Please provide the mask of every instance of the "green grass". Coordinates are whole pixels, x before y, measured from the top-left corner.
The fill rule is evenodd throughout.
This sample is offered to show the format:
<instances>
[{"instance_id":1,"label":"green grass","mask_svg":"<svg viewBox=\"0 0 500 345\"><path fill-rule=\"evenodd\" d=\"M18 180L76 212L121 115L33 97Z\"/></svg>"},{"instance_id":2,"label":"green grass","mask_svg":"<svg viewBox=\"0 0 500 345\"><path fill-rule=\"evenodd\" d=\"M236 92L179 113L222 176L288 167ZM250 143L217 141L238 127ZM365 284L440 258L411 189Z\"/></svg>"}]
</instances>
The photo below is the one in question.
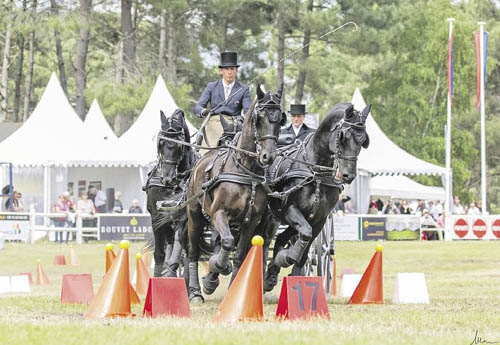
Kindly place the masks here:
<instances>
[{"instance_id":1,"label":"green grass","mask_svg":"<svg viewBox=\"0 0 500 345\"><path fill-rule=\"evenodd\" d=\"M32 245L8 242L0 253L0 275L10 275L30 271L35 279L37 258L41 262L52 283L47 286L32 286L29 294L0 294L0 344L186 344L352 344L474 344L475 331L481 339L475 341L500 342L500 241L457 241L453 242L423 241L383 242L384 305L348 305L346 298L334 297L329 299L330 320L321 319L305 321L274 321L281 282L272 293L265 295L264 310L265 322L250 322L231 325L214 323L212 319L227 289L227 278L223 281L213 296L208 296L204 305L191 305L191 318L142 318L143 304L131 306L136 318L93 320L83 319L88 306L60 304L62 273L92 273L95 293L102 280L105 263L104 243L91 243L74 247L82 265L77 267L52 265L54 255L69 255L69 246L43 242ZM431 304L392 304L391 299L397 272L424 272ZM336 242L337 274L345 267L351 267L358 273L363 273L374 252L376 242ZM130 250L130 267L132 273L135 267L135 254L141 250L143 243L132 242ZM340 290L340 279L336 287Z\"/></svg>"}]
</instances>

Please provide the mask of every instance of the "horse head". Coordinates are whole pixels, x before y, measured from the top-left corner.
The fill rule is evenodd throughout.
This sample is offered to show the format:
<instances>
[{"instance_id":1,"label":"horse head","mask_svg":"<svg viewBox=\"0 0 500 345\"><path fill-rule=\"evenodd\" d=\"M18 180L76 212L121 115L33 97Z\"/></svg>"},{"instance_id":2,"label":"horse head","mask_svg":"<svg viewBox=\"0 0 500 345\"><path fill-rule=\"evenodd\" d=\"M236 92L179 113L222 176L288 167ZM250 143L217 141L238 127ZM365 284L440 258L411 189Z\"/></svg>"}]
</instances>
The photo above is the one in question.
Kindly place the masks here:
<instances>
[{"instance_id":1,"label":"horse head","mask_svg":"<svg viewBox=\"0 0 500 345\"><path fill-rule=\"evenodd\" d=\"M366 120L370 111L371 105L366 106L361 112L354 109L353 105L348 103L339 104L343 110L343 115L340 121L336 122L330 130L331 134L329 137L329 149L334 159L334 164L336 179L340 179L344 183L350 184L356 176L357 172L357 161L361 148L367 148L369 144L369 137L366 131Z\"/></svg>"},{"instance_id":2,"label":"horse head","mask_svg":"<svg viewBox=\"0 0 500 345\"><path fill-rule=\"evenodd\" d=\"M176 180L178 166L184 157L186 150L186 146L180 143L176 143L174 140L188 142L190 137L188 128L185 120L185 116L183 111L177 108L172 115L167 118L164 113L160 110L161 124L161 130L158 135L157 140L157 150L160 169L160 176L162 184L166 185L170 185Z\"/></svg>"},{"instance_id":3,"label":"horse head","mask_svg":"<svg viewBox=\"0 0 500 345\"><path fill-rule=\"evenodd\" d=\"M267 93L262 90L260 85L257 86L257 97L246 117L245 122L250 121L253 134L256 152L258 156L258 164L262 167L266 167L272 163L276 154L276 146L279 133L280 127L286 120L286 115L281 108L281 99L283 87L282 84L275 94L269 91Z\"/></svg>"}]
</instances>

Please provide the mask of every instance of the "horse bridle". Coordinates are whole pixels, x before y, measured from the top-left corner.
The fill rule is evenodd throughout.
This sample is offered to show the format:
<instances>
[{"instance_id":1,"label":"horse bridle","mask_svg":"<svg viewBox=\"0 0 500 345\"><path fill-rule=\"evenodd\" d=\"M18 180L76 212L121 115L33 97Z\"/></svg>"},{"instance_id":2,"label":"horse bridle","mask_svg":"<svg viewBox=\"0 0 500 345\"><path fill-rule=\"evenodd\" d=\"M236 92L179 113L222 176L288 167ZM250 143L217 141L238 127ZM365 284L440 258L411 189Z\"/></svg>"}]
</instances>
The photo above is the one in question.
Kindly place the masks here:
<instances>
[{"instance_id":1,"label":"horse bridle","mask_svg":"<svg viewBox=\"0 0 500 345\"><path fill-rule=\"evenodd\" d=\"M252 130L254 133L254 143L256 147L256 151L258 154L261 150L261 142L267 140L273 140L276 144L278 140L278 136L274 135L268 135L260 136L257 131L257 123L258 113L267 109L276 109L281 110L280 99L274 95L269 93L270 99L265 102L261 104L258 102L253 111L252 118ZM268 117L270 122L274 123L280 120L281 117L275 118L266 112L266 116ZM281 111L279 112L274 112L281 114L278 116L282 115Z\"/></svg>"},{"instance_id":2,"label":"horse bridle","mask_svg":"<svg viewBox=\"0 0 500 345\"><path fill-rule=\"evenodd\" d=\"M170 127L165 130L160 130L157 137L157 148L159 168L161 171L163 165L170 166L174 166L177 176L178 167L184 156L186 149L186 145L180 145L180 154L177 160L173 160L167 159L163 157L163 152L159 149L161 140L165 140L170 143L172 143L171 139L185 140L184 135L184 127L181 123L181 129L177 131L173 129L172 122L174 121L170 118L166 121ZM179 145L178 143L174 145Z\"/></svg>"},{"instance_id":3,"label":"horse bridle","mask_svg":"<svg viewBox=\"0 0 500 345\"><path fill-rule=\"evenodd\" d=\"M342 148L342 145L340 145L341 137L344 134L348 131L353 130L366 130L366 126L362 121L360 112L355 111L359 118L359 122L350 122L342 118L330 131L332 134L335 133L335 152L330 156L334 159L333 166L333 174L335 174L339 167L340 163L340 159L356 162L358 159L358 155L345 155Z\"/></svg>"}]
</instances>

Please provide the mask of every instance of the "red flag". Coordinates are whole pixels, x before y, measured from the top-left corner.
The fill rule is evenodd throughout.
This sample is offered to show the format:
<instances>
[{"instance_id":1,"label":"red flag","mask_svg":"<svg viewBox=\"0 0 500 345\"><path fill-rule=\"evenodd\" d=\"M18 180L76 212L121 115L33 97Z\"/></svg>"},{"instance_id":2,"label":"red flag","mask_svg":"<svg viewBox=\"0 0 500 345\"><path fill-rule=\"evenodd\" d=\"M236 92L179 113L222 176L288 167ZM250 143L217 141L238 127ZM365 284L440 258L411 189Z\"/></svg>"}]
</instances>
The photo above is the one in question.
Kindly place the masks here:
<instances>
[{"instance_id":1,"label":"red flag","mask_svg":"<svg viewBox=\"0 0 500 345\"><path fill-rule=\"evenodd\" d=\"M477 110L479 107L481 94L480 96L480 93L481 78L480 75L481 62L480 45L480 33L478 32L474 32L475 49L476 63L476 106Z\"/></svg>"}]
</instances>

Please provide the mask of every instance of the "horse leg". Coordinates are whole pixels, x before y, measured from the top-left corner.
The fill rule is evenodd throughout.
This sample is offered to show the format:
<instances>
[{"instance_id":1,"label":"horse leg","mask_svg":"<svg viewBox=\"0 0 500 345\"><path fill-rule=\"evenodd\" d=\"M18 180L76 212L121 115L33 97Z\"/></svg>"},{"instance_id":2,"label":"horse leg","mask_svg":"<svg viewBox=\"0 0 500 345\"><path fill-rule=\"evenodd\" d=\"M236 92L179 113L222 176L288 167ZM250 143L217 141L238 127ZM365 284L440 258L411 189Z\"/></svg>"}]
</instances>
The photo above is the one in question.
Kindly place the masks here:
<instances>
[{"instance_id":1,"label":"horse leg","mask_svg":"<svg viewBox=\"0 0 500 345\"><path fill-rule=\"evenodd\" d=\"M299 235L298 239L289 249L285 249L279 252L275 257L275 261L278 266L287 267L298 262L308 250L308 244L312 236L312 228L303 216L299 209L295 205L291 205L284 213L284 218L290 226L298 231Z\"/></svg>"},{"instance_id":2,"label":"horse leg","mask_svg":"<svg viewBox=\"0 0 500 345\"><path fill-rule=\"evenodd\" d=\"M189 246L189 258L188 271L189 277L188 290L189 300L193 303L203 303L204 299L201 293L201 290L199 282L198 269L198 264L200 253L199 243L201 235L201 229L203 229L203 222L202 220L203 216L199 207L198 209L192 210L188 207L188 224Z\"/></svg>"},{"instance_id":3,"label":"horse leg","mask_svg":"<svg viewBox=\"0 0 500 345\"><path fill-rule=\"evenodd\" d=\"M166 238L166 251L164 267L162 273L162 277L177 277L178 260L176 266L175 264L176 258L173 258L173 253L175 249L176 245L175 240L175 229L170 226L168 226L166 230L167 233Z\"/></svg>"},{"instance_id":4,"label":"horse leg","mask_svg":"<svg viewBox=\"0 0 500 345\"><path fill-rule=\"evenodd\" d=\"M167 277L177 277L177 272L181 258L182 247L179 233L183 230L179 229L174 229L175 232L174 237L174 242L172 246L172 250L169 258L167 262ZM185 225L181 225L181 227L183 226Z\"/></svg>"},{"instance_id":5,"label":"horse leg","mask_svg":"<svg viewBox=\"0 0 500 345\"><path fill-rule=\"evenodd\" d=\"M161 227L154 230L154 239L155 243L154 258L155 262L154 271L154 277L162 277L162 276L166 254L165 250L166 238L164 229Z\"/></svg>"},{"instance_id":6,"label":"horse leg","mask_svg":"<svg viewBox=\"0 0 500 345\"><path fill-rule=\"evenodd\" d=\"M304 276L305 272L304 267L308 259L308 252L314 241L322 230L323 226L319 226L318 224L322 224L326 221L326 217L323 221L321 221L315 225L312 229L312 236L307 245L307 247L302 256L294 265L292 269L291 274L293 276Z\"/></svg>"},{"instance_id":7,"label":"horse leg","mask_svg":"<svg viewBox=\"0 0 500 345\"><path fill-rule=\"evenodd\" d=\"M243 224L244 230L243 229L240 231L240 235L238 241L233 259L233 265L232 274L231 278L230 283L231 284L238 272L251 246L251 239L254 233L254 226L250 224Z\"/></svg>"},{"instance_id":8,"label":"horse leg","mask_svg":"<svg viewBox=\"0 0 500 345\"><path fill-rule=\"evenodd\" d=\"M219 284L219 273L226 274L226 275L232 272L231 262L229 260L229 256L234 244L234 239L230 231L230 230L226 213L222 210L218 210L213 217L213 224L215 229L220 235L221 246L219 253L216 253L209 258L209 273L202 278L203 288L203 293L210 295L215 291Z\"/></svg>"},{"instance_id":9,"label":"horse leg","mask_svg":"<svg viewBox=\"0 0 500 345\"><path fill-rule=\"evenodd\" d=\"M220 234L220 245L221 245L219 253L212 255L209 260L209 271L214 272L221 273L225 275L229 274L232 270L231 267L231 263L229 260L230 253L234 246L234 238L231 234L226 213L222 210L218 210L220 211L215 212L213 222L215 230Z\"/></svg>"},{"instance_id":10,"label":"horse leg","mask_svg":"<svg viewBox=\"0 0 500 345\"><path fill-rule=\"evenodd\" d=\"M268 210L266 212L261 222L263 228L262 233L264 237L263 255L264 265L264 278L263 282L264 292L269 292L277 285L280 268L274 262L274 257L279 250L278 248L284 249L283 248L287 241L287 238L283 243L283 236L276 237L273 252L273 256L267 266L267 259L269 256L269 249L271 242L275 236L275 235L280 223L272 215Z\"/></svg>"}]
</instances>

